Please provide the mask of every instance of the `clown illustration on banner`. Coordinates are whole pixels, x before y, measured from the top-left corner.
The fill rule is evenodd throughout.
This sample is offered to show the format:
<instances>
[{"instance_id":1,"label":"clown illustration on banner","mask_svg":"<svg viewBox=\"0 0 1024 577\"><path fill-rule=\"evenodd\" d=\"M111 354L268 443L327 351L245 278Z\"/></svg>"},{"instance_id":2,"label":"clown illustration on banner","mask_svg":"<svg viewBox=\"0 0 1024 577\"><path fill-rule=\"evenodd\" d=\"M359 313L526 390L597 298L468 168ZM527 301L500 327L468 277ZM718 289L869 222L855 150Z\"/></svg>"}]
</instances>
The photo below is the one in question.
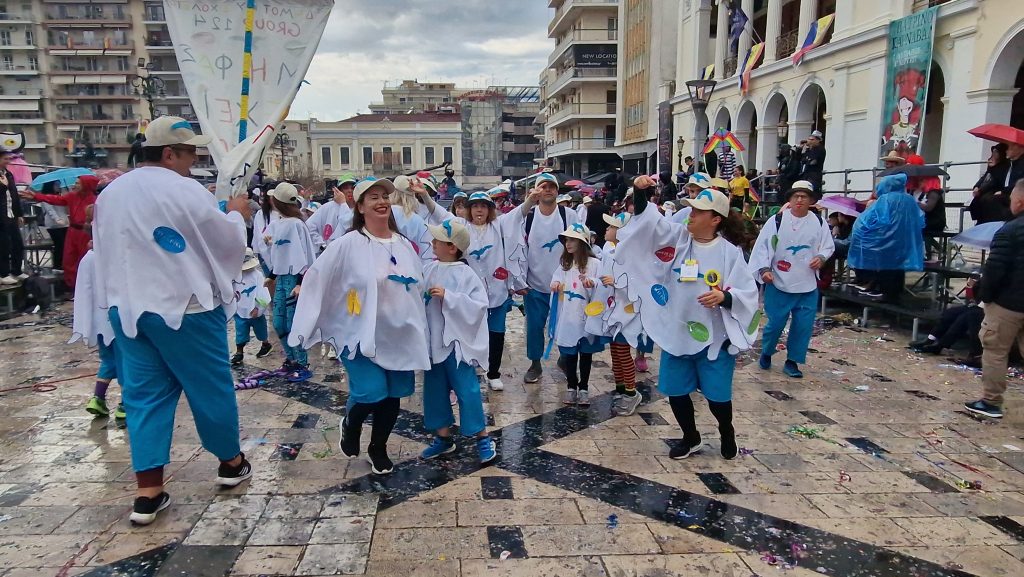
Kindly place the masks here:
<instances>
[{"instance_id":1,"label":"clown illustration on banner","mask_svg":"<svg viewBox=\"0 0 1024 577\"><path fill-rule=\"evenodd\" d=\"M892 22L889 27L886 86L883 107L881 149L881 157L894 150L904 158L917 151L922 136L924 116L932 58L932 52L937 8L933 7Z\"/></svg>"}]
</instances>

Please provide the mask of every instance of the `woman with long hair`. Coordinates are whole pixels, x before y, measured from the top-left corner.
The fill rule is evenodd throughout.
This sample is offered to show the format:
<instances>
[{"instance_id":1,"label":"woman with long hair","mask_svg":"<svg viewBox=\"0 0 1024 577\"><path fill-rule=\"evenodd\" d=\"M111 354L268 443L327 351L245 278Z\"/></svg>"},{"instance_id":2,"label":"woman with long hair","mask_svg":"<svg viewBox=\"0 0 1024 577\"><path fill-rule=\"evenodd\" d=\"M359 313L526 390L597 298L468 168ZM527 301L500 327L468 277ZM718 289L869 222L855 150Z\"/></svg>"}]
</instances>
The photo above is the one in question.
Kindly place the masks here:
<instances>
[{"instance_id":1,"label":"woman with long hair","mask_svg":"<svg viewBox=\"0 0 1024 577\"><path fill-rule=\"evenodd\" d=\"M745 226L739 213L730 210L728 196L722 192L706 189L684 202L692 208L686 226L671 222L648 206L647 194L656 184L650 177L640 176L634 182L634 217L617 232L619 241L614 254L613 275L626 278L628 294L640 296L639 313L644 332L662 348L658 388L669 397L670 406L684 434L683 442L670 450L670 458L681 459L699 451L702 445L695 421L693 404L689 394L699 390L707 400L710 410L718 422L722 456L727 459L736 458L737 448L732 420L732 384L736 355L754 342L759 325L758 291L737 243L746 239Z\"/></svg>"},{"instance_id":2,"label":"woman with long hair","mask_svg":"<svg viewBox=\"0 0 1024 577\"><path fill-rule=\"evenodd\" d=\"M431 369L427 331L422 260L410 241L399 233L390 198L396 191L392 182L369 177L359 182L354 191L355 208L351 231L330 244L305 275L289 337L289 345L309 348L319 342L327 342L336 349L349 377L348 411L341 423L340 451L349 459L358 456L363 422L373 414L370 442L366 452L373 473L390 474L394 466L387 452L387 441L399 416L401 399L414 393L414 371Z\"/></svg>"}]
</instances>

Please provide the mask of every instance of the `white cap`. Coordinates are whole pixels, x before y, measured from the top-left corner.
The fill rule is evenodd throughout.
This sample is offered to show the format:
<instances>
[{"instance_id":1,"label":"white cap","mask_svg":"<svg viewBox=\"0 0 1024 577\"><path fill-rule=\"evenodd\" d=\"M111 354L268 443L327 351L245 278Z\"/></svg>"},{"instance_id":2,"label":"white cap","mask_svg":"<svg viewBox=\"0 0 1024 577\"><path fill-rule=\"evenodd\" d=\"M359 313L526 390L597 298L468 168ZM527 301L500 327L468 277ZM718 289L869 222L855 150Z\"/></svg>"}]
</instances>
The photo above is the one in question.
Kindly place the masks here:
<instances>
[{"instance_id":1,"label":"white cap","mask_svg":"<svg viewBox=\"0 0 1024 577\"><path fill-rule=\"evenodd\" d=\"M584 225L580 223L573 223L563 232L558 236L565 238L574 238L584 242L589 247L591 244L591 231Z\"/></svg>"},{"instance_id":2,"label":"white cap","mask_svg":"<svg viewBox=\"0 0 1024 577\"><path fill-rule=\"evenodd\" d=\"M353 192L354 202L359 202L362 196L371 188L375 186L378 186L385 189L389 193L394 193L396 190L394 183L387 179L378 179L375 177L369 176L358 182Z\"/></svg>"},{"instance_id":3,"label":"white cap","mask_svg":"<svg viewBox=\"0 0 1024 577\"><path fill-rule=\"evenodd\" d=\"M271 196L277 201L288 204L301 205L301 201L296 187L290 183L286 182L280 182L271 193Z\"/></svg>"},{"instance_id":4,"label":"white cap","mask_svg":"<svg viewBox=\"0 0 1024 577\"><path fill-rule=\"evenodd\" d=\"M622 212L614 216L607 214L602 215L603 220L609 225L615 228L622 228L628 223L632 215L627 212Z\"/></svg>"},{"instance_id":5,"label":"white cap","mask_svg":"<svg viewBox=\"0 0 1024 577\"><path fill-rule=\"evenodd\" d=\"M809 137L813 137L819 140L823 140L823 133L818 130L814 130L810 133Z\"/></svg>"},{"instance_id":6,"label":"white cap","mask_svg":"<svg viewBox=\"0 0 1024 577\"><path fill-rule=\"evenodd\" d=\"M589 196L583 196L582 203L585 205L591 204L593 202L593 198Z\"/></svg>"},{"instance_id":7,"label":"white cap","mask_svg":"<svg viewBox=\"0 0 1024 577\"><path fill-rule=\"evenodd\" d=\"M730 204L729 199L723 192L713 189L704 189L694 199L683 199L682 203L691 207L697 210L708 210L716 212L724 217L730 216Z\"/></svg>"},{"instance_id":8,"label":"white cap","mask_svg":"<svg viewBox=\"0 0 1024 577\"><path fill-rule=\"evenodd\" d=\"M244 271L251 270L259 266L259 262L252 249L250 248L246 248L245 256L243 262L241 270Z\"/></svg>"},{"instance_id":9,"label":"white cap","mask_svg":"<svg viewBox=\"0 0 1024 577\"><path fill-rule=\"evenodd\" d=\"M454 244L458 249L464 253L468 251L471 241L470 233L467 227L454 219L444 220L441 225L426 225L434 239L444 242L449 242Z\"/></svg>"},{"instance_id":10,"label":"white cap","mask_svg":"<svg viewBox=\"0 0 1024 577\"><path fill-rule=\"evenodd\" d=\"M183 118L175 116L161 116L150 122L146 129L144 147L150 147L169 146L176 145L205 146L212 140L210 136L198 135L194 132L191 124Z\"/></svg>"},{"instance_id":11,"label":"white cap","mask_svg":"<svg viewBox=\"0 0 1024 577\"><path fill-rule=\"evenodd\" d=\"M691 175L688 180L685 186L694 185L704 189L711 187L710 177L704 173L698 172Z\"/></svg>"}]
</instances>

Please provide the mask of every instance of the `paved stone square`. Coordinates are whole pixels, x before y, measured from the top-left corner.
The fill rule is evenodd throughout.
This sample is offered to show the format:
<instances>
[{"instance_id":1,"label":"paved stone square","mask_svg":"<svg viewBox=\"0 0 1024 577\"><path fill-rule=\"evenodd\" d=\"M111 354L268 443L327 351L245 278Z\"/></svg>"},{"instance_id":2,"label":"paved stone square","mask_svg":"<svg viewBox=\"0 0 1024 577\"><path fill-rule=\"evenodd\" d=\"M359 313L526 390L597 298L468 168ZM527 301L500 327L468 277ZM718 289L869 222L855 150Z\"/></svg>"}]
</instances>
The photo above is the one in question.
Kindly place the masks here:
<instances>
[{"instance_id":1,"label":"paved stone square","mask_svg":"<svg viewBox=\"0 0 1024 577\"><path fill-rule=\"evenodd\" d=\"M695 402L706 448L683 462L667 458L669 445L682 437L666 401L654 389L656 361L641 386L646 401L636 416L615 418L610 411L611 374L607 352L595 358L590 409L561 406L563 379L550 360L540 384L523 386L522 317L513 310L504 370L506 391L485 393L489 428L499 444L499 459L481 469L468 442L450 457L424 462L417 457L430 438L422 428L420 398L407 399L389 447L398 464L392 476L371 476L366 461L343 459L337 449L339 415L343 412L348 383L340 366L312 351L315 379L298 385L273 380L254 390L239 391L243 448L256 469L253 480L226 492L213 486L217 460L201 449L184 400L180 408L167 484L173 505L150 527L134 528L127 522L135 489L125 432L113 420L93 419L83 408L91 393L98 357L82 345L64 345L70 334L69 305L44 318L25 316L1 323L2 369L0 406L0 576L74 575L147 577L244 575L559 576L837 576L922 577L967 575L1013 577L1024 576L1024 381L1012 378L1003 422L978 421L961 408L979 392L978 375L942 357L919 356L904 349L909 334L898 329L827 326L812 342L813 350L804 381L789 380L777 369L765 374L745 355L735 377L735 421L741 455L731 462L721 459L714 422L702 399ZM257 362L252 347L240 376L280 364L280 350ZM114 385L108 399L116 404L120 390Z\"/></svg>"}]
</instances>

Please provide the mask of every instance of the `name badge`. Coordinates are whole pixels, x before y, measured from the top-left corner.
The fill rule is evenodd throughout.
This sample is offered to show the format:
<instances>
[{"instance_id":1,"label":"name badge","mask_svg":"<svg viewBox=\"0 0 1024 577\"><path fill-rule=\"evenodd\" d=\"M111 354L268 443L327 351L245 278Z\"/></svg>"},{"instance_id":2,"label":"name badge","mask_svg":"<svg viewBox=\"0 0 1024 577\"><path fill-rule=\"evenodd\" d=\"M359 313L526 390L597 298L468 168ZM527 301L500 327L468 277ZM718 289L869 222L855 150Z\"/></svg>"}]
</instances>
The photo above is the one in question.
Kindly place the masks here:
<instances>
[{"instance_id":1,"label":"name badge","mask_svg":"<svg viewBox=\"0 0 1024 577\"><path fill-rule=\"evenodd\" d=\"M680 273L679 282L694 282L698 280L699 269L698 262L693 259L686 259L680 268Z\"/></svg>"}]
</instances>

